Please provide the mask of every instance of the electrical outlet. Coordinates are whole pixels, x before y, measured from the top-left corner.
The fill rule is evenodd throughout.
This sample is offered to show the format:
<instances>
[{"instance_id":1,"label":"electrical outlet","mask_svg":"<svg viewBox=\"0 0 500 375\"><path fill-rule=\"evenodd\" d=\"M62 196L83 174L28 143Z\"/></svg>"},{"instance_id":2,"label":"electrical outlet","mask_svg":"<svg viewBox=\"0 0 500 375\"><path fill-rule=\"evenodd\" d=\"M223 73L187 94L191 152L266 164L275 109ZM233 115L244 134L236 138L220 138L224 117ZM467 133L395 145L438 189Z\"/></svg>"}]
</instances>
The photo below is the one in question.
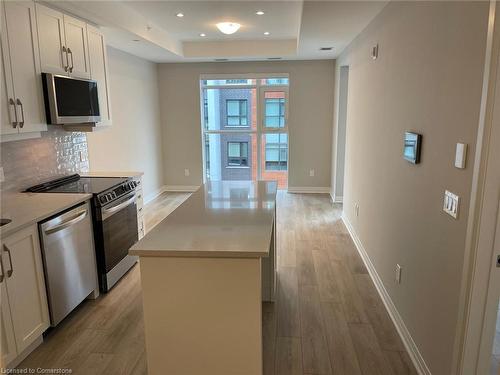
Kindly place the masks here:
<instances>
[{"instance_id":1,"label":"electrical outlet","mask_svg":"<svg viewBox=\"0 0 500 375\"><path fill-rule=\"evenodd\" d=\"M191 176L190 175L190 170L188 169L184 169L184 173L185 177Z\"/></svg>"},{"instance_id":2,"label":"electrical outlet","mask_svg":"<svg viewBox=\"0 0 500 375\"><path fill-rule=\"evenodd\" d=\"M355 213L356 217L359 217L359 204L356 203L354 209L355 209Z\"/></svg>"},{"instance_id":3,"label":"electrical outlet","mask_svg":"<svg viewBox=\"0 0 500 375\"><path fill-rule=\"evenodd\" d=\"M4 182L5 180L4 172L3 167L0 167L0 182Z\"/></svg>"},{"instance_id":4,"label":"electrical outlet","mask_svg":"<svg viewBox=\"0 0 500 375\"><path fill-rule=\"evenodd\" d=\"M315 175L315 169L310 169L309 174L310 177L314 177Z\"/></svg>"},{"instance_id":5,"label":"electrical outlet","mask_svg":"<svg viewBox=\"0 0 500 375\"><path fill-rule=\"evenodd\" d=\"M398 264L396 264L395 275L395 279L398 284L401 284L401 277L402 267Z\"/></svg>"}]
</instances>

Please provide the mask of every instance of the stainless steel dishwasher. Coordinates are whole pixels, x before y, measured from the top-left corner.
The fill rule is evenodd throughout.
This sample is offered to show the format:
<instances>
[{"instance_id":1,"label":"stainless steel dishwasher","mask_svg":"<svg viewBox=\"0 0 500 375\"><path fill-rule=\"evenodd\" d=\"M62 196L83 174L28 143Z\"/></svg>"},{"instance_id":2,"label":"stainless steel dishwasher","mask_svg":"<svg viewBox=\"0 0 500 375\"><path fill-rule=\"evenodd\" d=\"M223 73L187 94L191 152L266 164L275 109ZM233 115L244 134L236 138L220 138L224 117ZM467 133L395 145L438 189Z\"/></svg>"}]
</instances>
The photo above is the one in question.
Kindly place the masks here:
<instances>
[{"instance_id":1,"label":"stainless steel dishwasher","mask_svg":"<svg viewBox=\"0 0 500 375\"><path fill-rule=\"evenodd\" d=\"M90 205L86 202L44 222L39 224L49 306L51 326L55 326L88 296L98 289L96 264L92 226L92 217Z\"/></svg>"}]
</instances>

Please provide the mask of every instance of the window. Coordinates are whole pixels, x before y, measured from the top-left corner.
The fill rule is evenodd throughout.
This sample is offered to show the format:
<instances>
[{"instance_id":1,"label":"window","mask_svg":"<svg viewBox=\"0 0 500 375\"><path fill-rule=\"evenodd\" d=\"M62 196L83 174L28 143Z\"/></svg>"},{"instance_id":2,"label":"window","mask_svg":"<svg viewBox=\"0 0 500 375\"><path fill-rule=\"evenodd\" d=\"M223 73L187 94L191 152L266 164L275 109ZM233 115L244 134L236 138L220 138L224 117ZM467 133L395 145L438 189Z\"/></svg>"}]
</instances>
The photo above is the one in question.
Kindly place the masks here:
<instances>
[{"instance_id":1,"label":"window","mask_svg":"<svg viewBox=\"0 0 500 375\"><path fill-rule=\"evenodd\" d=\"M204 115L204 124L205 128L209 128L208 105L208 99L205 95L204 100L204 105L203 109Z\"/></svg>"},{"instance_id":2,"label":"window","mask_svg":"<svg viewBox=\"0 0 500 375\"><path fill-rule=\"evenodd\" d=\"M227 126L248 126L247 109L247 99L227 99L226 104Z\"/></svg>"},{"instance_id":3,"label":"window","mask_svg":"<svg viewBox=\"0 0 500 375\"><path fill-rule=\"evenodd\" d=\"M248 166L248 142L227 142L227 165L231 167L234 166Z\"/></svg>"},{"instance_id":4,"label":"window","mask_svg":"<svg viewBox=\"0 0 500 375\"><path fill-rule=\"evenodd\" d=\"M284 127L285 123L285 98L266 98L265 101L265 123L264 121L266 127L275 128L280 128Z\"/></svg>"},{"instance_id":5,"label":"window","mask_svg":"<svg viewBox=\"0 0 500 375\"><path fill-rule=\"evenodd\" d=\"M265 169L268 171L280 171L287 170L288 150L287 134L271 134L265 134Z\"/></svg>"}]
</instances>

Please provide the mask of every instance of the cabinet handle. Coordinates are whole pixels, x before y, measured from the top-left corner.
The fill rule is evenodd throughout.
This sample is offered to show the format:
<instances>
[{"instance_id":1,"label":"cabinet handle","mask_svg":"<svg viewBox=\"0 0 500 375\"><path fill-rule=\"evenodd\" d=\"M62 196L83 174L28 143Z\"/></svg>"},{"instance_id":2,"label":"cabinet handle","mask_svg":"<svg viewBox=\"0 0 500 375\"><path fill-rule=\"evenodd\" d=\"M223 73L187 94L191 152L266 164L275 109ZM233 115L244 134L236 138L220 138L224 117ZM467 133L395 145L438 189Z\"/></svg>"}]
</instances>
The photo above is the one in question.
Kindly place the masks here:
<instances>
[{"instance_id":1,"label":"cabinet handle","mask_svg":"<svg viewBox=\"0 0 500 375\"><path fill-rule=\"evenodd\" d=\"M4 251L7 252L7 253L9 257L9 264L10 268L7 272L7 277L10 278L12 276L13 272L13 267L12 262L10 249L4 244L3 247L4 247Z\"/></svg>"},{"instance_id":2,"label":"cabinet handle","mask_svg":"<svg viewBox=\"0 0 500 375\"><path fill-rule=\"evenodd\" d=\"M20 106L21 109L22 121L18 122L20 128L23 128L25 121L23 105L19 98L16 100L16 104Z\"/></svg>"},{"instance_id":3,"label":"cabinet handle","mask_svg":"<svg viewBox=\"0 0 500 375\"><path fill-rule=\"evenodd\" d=\"M10 98L9 101L9 105L13 106L14 108L14 113L15 121L12 121L12 124L13 128L16 128L18 124L18 120L17 113L16 104L14 100L15 99Z\"/></svg>"},{"instance_id":4,"label":"cabinet handle","mask_svg":"<svg viewBox=\"0 0 500 375\"><path fill-rule=\"evenodd\" d=\"M62 46L62 55L63 61L64 63L64 58L66 58L66 66L65 64L64 69L67 73L68 71L69 63L68 59L68 55L67 50L65 46Z\"/></svg>"},{"instance_id":5,"label":"cabinet handle","mask_svg":"<svg viewBox=\"0 0 500 375\"><path fill-rule=\"evenodd\" d=\"M67 55L68 53L71 57L71 66L69 68L69 72L71 73L73 72L74 64L73 58L73 54L70 48L67 49Z\"/></svg>"},{"instance_id":6,"label":"cabinet handle","mask_svg":"<svg viewBox=\"0 0 500 375\"><path fill-rule=\"evenodd\" d=\"M1 257L0 258L0 268L1 272L0 279L0 283L2 283L4 279L4 272L3 263Z\"/></svg>"}]
</instances>

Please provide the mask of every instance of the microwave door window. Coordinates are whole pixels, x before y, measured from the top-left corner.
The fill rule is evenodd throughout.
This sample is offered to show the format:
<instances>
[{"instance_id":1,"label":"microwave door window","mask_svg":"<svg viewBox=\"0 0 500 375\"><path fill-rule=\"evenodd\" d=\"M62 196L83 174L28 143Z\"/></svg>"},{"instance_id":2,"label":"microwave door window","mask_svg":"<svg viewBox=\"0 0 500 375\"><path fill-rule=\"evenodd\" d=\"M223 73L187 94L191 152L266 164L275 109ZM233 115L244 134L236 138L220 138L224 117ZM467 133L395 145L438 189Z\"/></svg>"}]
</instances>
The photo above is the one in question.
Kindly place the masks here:
<instances>
[{"instance_id":1,"label":"microwave door window","mask_svg":"<svg viewBox=\"0 0 500 375\"><path fill-rule=\"evenodd\" d=\"M96 82L60 77L55 77L54 80L58 112L58 116L66 116L70 117L81 116L99 116L99 108Z\"/></svg>"}]
</instances>

